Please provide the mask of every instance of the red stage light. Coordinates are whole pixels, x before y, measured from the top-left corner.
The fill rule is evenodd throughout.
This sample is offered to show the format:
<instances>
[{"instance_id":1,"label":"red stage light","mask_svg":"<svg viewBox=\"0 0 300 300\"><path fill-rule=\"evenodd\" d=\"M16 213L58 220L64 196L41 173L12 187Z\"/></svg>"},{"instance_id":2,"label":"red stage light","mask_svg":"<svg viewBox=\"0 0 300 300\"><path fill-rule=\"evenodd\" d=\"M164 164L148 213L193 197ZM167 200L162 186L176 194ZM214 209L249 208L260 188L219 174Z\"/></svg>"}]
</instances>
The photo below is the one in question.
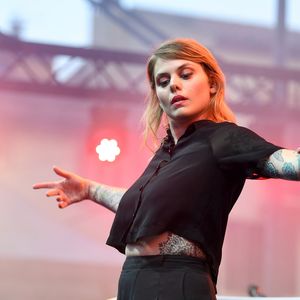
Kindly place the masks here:
<instances>
[{"instance_id":1,"label":"red stage light","mask_svg":"<svg viewBox=\"0 0 300 300\"><path fill-rule=\"evenodd\" d=\"M97 152L99 156L99 160L104 161L113 162L120 153L120 149L116 140L114 139L108 139L104 138L106 139L102 139L100 143L96 148L96 152Z\"/></svg>"}]
</instances>

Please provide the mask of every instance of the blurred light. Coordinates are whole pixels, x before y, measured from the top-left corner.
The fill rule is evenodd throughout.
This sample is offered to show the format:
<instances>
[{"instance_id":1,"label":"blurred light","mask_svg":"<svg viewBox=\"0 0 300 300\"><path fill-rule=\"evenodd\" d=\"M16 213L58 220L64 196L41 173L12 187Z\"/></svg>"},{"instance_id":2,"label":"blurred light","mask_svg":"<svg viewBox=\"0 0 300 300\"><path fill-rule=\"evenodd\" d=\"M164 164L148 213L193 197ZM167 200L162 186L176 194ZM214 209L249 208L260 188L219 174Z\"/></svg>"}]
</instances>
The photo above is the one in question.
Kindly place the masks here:
<instances>
[{"instance_id":1,"label":"blurred light","mask_svg":"<svg viewBox=\"0 0 300 300\"><path fill-rule=\"evenodd\" d=\"M116 158L116 156L120 154L120 149L116 140L114 139L102 139L100 143L96 148L96 152L97 152L99 156L99 160L104 161L113 162Z\"/></svg>"}]
</instances>

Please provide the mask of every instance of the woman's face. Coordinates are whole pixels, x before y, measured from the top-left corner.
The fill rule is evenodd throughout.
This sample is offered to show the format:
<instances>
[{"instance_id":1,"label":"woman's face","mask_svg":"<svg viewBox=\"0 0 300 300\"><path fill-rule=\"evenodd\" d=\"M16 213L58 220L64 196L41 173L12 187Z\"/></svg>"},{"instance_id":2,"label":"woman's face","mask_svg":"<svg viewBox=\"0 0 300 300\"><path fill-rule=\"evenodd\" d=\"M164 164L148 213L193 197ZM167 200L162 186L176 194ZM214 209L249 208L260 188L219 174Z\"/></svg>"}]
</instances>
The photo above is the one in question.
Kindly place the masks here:
<instances>
[{"instance_id":1,"label":"woman's face","mask_svg":"<svg viewBox=\"0 0 300 300\"><path fill-rule=\"evenodd\" d=\"M201 65L187 60L166 60L158 59L155 65L154 73L156 93L161 107L168 117L169 122L191 122L207 118L207 109L210 102L211 93L215 93L215 88L210 86L209 79Z\"/></svg>"}]
</instances>

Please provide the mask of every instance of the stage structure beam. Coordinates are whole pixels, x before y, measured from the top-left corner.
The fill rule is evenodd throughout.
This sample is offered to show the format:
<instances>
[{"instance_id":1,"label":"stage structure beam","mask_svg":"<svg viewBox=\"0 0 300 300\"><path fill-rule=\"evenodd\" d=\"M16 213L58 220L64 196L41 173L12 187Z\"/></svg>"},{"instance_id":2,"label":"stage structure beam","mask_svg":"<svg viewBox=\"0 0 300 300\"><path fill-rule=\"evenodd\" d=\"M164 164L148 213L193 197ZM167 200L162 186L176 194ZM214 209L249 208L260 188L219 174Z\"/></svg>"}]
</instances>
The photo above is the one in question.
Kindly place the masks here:
<instances>
[{"instance_id":1,"label":"stage structure beam","mask_svg":"<svg viewBox=\"0 0 300 300\"><path fill-rule=\"evenodd\" d=\"M10 37L0 35L0 90L5 90L22 93L26 92L58 95L63 96L71 96L74 100L79 99L87 101L94 99L115 99L115 101L140 101L145 98L147 92L146 73L145 69L148 55L146 54L95 48L82 48L26 42ZM300 70L290 69L284 66L264 66L228 63L218 58L227 80L227 99L234 110L242 112L259 112L265 108L271 111L279 108L282 113L299 115L300 109ZM276 85L279 81L284 85L286 93L285 97L278 97L274 102L274 92Z\"/></svg>"}]
</instances>

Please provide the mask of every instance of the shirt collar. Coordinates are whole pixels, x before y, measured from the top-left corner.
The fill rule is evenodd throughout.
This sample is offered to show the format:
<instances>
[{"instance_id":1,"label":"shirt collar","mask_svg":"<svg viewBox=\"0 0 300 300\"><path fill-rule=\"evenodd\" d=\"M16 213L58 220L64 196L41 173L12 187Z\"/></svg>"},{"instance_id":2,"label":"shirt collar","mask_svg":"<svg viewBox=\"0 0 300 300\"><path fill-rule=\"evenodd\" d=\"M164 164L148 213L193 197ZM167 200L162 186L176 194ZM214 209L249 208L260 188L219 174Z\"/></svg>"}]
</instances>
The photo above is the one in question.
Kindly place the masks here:
<instances>
[{"instance_id":1,"label":"shirt collar","mask_svg":"<svg viewBox=\"0 0 300 300\"><path fill-rule=\"evenodd\" d=\"M214 123L213 121L204 119L206 120L200 120L196 121L189 125L184 133L181 137L188 136L194 132L197 129L207 125L208 124ZM169 152L174 148L175 144L175 142L170 129L168 126L166 130L166 135L163 139L161 145L163 149Z\"/></svg>"}]
</instances>

